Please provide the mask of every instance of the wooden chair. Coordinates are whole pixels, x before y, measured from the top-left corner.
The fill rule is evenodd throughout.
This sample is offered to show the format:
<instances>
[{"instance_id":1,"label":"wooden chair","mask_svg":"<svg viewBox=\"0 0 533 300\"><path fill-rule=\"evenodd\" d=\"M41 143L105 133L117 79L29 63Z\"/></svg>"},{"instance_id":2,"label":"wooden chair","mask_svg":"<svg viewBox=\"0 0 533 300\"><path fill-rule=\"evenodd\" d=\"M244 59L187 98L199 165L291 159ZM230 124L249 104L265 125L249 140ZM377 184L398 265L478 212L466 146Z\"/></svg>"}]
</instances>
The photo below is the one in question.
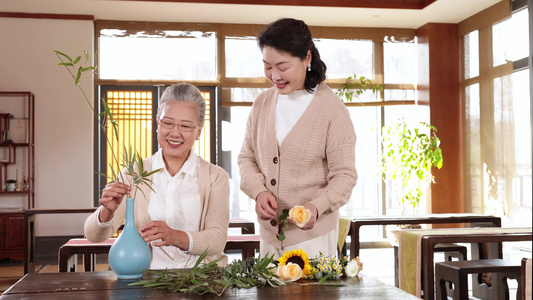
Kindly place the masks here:
<instances>
[{"instance_id":1,"label":"wooden chair","mask_svg":"<svg viewBox=\"0 0 533 300\"><path fill-rule=\"evenodd\" d=\"M518 280L517 299L521 299L522 290L521 275L521 264L501 259L484 259L480 260L471 260L439 262L435 263L436 291L437 300L448 299L446 288L446 283L451 282L454 288L453 295L453 300L468 299L468 274L481 273L492 273L493 277L493 285L491 288L492 294L492 299L509 299L509 291L507 283L507 278ZM472 284L476 284L474 281Z\"/></svg>"},{"instance_id":2,"label":"wooden chair","mask_svg":"<svg viewBox=\"0 0 533 300\"><path fill-rule=\"evenodd\" d=\"M521 262L521 274L522 294L522 300L532 300L532 258L523 258Z\"/></svg>"},{"instance_id":3,"label":"wooden chair","mask_svg":"<svg viewBox=\"0 0 533 300\"><path fill-rule=\"evenodd\" d=\"M435 252L444 252L445 261L452 261L454 257L460 260L467 260L467 247L451 243L445 243L443 244L437 244L435 247ZM399 287L399 277L398 246L394 245L395 266L394 264L395 270L395 287ZM453 292L452 289L449 285L447 288L449 293Z\"/></svg>"}]
</instances>

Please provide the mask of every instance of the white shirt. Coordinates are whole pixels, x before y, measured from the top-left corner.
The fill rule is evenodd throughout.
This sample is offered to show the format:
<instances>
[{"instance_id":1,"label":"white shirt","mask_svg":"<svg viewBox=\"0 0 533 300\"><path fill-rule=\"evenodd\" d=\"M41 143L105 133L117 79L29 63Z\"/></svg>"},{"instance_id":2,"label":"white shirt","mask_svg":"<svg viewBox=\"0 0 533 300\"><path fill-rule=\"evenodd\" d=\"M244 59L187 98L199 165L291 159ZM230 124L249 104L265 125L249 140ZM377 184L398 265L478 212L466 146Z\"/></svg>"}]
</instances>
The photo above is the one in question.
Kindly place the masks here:
<instances>
[{"instance_id":1,"label":"white shirt","mask_svg":"<svg viewBox=\"0 0 533 300\"><path fill-rule=\"evenodd\" d=\"M152 260L149 269L167 269L192 267L197 260L199 256L187 254L193 248L194 242L188 231L199 231L202 206L198 186L198 168L200 159L193 149L182 167L176 175L172 177L166 169L162 155L161 148L152 158L152 170L161 168L162 170L154 174L152 178L152 188L155 190L150 193L149 215L151 220L158 220L163 221L170 227L176 230L181 230L186 232L189 237L190 242L188 251L184 251L174 246L164 246L158 247L152 245ZM111 225L113 220L106 222L101 222L97 219L99 226L106 227ZM153 242L158 242L162 240L157 240ZM98 210L102 209L101 205Z\"/></svg>"},{"instance_id":2,"label":"white shirt","mask_svg":"<svg viewBox=\"0 0 533 300\"><path fill-rule=\"evenodd\" d=\"M315 92L316 92L316 88L310 93L305 90L297 90L287 95L283 95L279 94L278 97L276 107L276 125L278 145L282 144L285 138L303 114L312 100Z\"/></svg>"},{"instance_id":3,"label":"white shirt","mask_svg":"<svg viewBox=\"0 0 533 300\"><path fill-rule=\"evenodd\" d=\"M149 215L151 220L159 220L163 221L170 227L176 230L181 230L186 232L189 236L190 243L189 250L192 249L193 241L191 236L188 231L199 232L202 206L198 188L198 167L200 160L197 154L192 149L189 156L177 174L172 177L165 168L161 148L152 158L152 170L162 168L162 171L154 174L152 179L154 192L152 191L150 196ZM197 260L198 256L191 255L175 246L162 246L160 247L152 246L152 261L149 269L166 269L192 267Z\"/></svg>"}]
</instances>

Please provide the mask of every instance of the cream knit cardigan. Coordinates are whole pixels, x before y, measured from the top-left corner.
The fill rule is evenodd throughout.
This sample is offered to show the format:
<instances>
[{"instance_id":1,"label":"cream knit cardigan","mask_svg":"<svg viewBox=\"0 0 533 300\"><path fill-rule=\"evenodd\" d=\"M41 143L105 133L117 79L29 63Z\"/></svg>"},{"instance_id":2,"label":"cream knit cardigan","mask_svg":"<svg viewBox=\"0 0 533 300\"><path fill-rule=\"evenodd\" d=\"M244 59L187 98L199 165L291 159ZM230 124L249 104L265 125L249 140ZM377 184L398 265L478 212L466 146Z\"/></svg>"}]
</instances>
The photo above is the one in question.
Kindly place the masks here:
<instances>
[{"instance_id":1,"label":"cream knit cardigan","mask_svg":"<svg viewBox=\"0 0 533 300\"><path fill-rule=\"evenodd\" d=\"M229 221L229 176L223 169L200 158L198 178L198 182L200 197L202 201L202 213L200 221L200 230L197 232L189 232L194 242L193 248L189 253L193 255L200 255L207 249L207 256L205 260L207 263L216 259L221 259L218 265L225 265L227 262L227 258L223 253L226 244ZM122 201L115 213L112 221L112 225L108 227L102 227L98 225L96 212L90 215L85 221L84 230L86 238L92 242L100 242L110 238L125 221L126 209L126 201ZM139 228L150 221L148 210L151 190L148 186L142 185L142 193L138 191L135 198L134 209L136 227ZM152 170L151 157L150 157L144 160L144 167L148 172Z\"/></svg>"},{"instance_id":2,"label":"cream knit cardigan","mask_svg":"<svg viewBox=\"0 0 533 300\"><path fill-rule=\"evenodd\" d=\"M241 180L241 190L254 200L260 192L268 190L278 199L278 216L283 209L310 202L318 208L319 216L312 230L302 230L292 224L285 230L286 238L282 243L275 238L279 227L271 225L270 221L259 220L261 238L270 244L280 248L302 242L322 235L332 230L337 226L339 219L338 209L347 203L357 180L357 173L355 167L355 146L356 138L353 125L348 110L342 102L326 84L321 83L307 109L278 148L276 134L276 105L278 94L275 88L271 88L260 95L254 103L248 119L247 126L242 148L238 158Z\"/></svg>"}]
</instances>

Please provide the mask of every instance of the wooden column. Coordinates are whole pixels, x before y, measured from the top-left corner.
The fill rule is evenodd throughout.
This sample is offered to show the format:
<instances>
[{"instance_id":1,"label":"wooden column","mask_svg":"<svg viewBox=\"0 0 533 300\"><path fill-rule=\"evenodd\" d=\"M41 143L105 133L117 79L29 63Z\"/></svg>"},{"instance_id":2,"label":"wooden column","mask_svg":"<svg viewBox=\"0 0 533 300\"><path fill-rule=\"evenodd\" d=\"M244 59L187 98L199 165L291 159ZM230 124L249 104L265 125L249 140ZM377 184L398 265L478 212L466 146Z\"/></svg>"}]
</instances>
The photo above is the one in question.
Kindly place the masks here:
<instances>
[{"instance_id":1,"label":"wooden column","mask_svg":"<svg viewBox=\"0 0 533 300\"><path fill-rule=\"evenodd\" d=\"M427 204L427 213L464 213L463 154L463 139L462 128L464 106L461 99L460 79L462 75L461 68L460 40L458 36L458 26L454 24L429 23L416 30L418 42L419 85L419 104L430 106L430 123L438 128L437 134L441 141L444 161L443 167L439 170L434 168L433 173L436 178L436 183L431 186L431 198Z\"/></svg>"}]
</instances>

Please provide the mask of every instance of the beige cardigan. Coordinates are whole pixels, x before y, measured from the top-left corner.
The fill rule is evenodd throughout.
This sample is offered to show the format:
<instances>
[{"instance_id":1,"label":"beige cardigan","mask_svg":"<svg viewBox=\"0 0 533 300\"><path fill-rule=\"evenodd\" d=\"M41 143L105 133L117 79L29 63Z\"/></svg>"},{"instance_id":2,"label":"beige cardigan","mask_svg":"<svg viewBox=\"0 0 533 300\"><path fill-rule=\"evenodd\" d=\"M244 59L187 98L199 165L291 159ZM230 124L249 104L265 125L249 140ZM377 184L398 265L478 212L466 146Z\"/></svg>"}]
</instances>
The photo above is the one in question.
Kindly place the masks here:
<instances>
[{"instance_id":1,"label":"beige cardigan","mask_svg":"<svg viewBox=\"0 0 533 300\"><path fill-rule=\"evenodd\" d=\"M283 209L310 202L318 208L319 216L313 230L302 230L293 225L285 230L286 238L283 245L288 246L320 236L332 230L337 226L339 218L338 209L347 203L357 180L357 173L355 167L355 146L356 138L353 125L348 110L342 102L326 84L321 83L309 106L279 147L276 136L276 105L278 94L275 88L271 88L260 95L254 103L249 116L243 145L238 160L241 178L241 189L254 200L260 192L268 190L278 199L278 216ZM276 238L277 226L272 226L270 222L259 220L261 238L280 249L282 245Z\"/></svg>"},{"instance_id":2,"label":"beige cardigan","mask_svg":"<svg viewBox=\"0 0 533 300\"><path fill-rule=\"evenodd\" d=\"M188 232L191 234L194 244L190 254L195 255L200 255L207 249L207 253L206 262L212 261L216 259L221 259L219 265L225 265L227 262L227 258L223 253L226 244L229 221L229 176L223 169L204 160L200 159L198 178L199 191L202 202L202 213L200 221L200 231L196 232ZM125 221L126 207L126 201L123 201L115 212L112 225L107 227L102 227L98 225L97 216L96 212L92 214L86 219L84 229L85 235L88 240L92 242L100 242L110 238ZM148 210L150 199L149 200L151 189L144 184L141 188L143 192L137 192L134 207L136 228L139 228L150 221ZM152 158L150 157L144 160L144 167L149 172L152 168L151 162Z\"/></svg>"}]
</instances>

